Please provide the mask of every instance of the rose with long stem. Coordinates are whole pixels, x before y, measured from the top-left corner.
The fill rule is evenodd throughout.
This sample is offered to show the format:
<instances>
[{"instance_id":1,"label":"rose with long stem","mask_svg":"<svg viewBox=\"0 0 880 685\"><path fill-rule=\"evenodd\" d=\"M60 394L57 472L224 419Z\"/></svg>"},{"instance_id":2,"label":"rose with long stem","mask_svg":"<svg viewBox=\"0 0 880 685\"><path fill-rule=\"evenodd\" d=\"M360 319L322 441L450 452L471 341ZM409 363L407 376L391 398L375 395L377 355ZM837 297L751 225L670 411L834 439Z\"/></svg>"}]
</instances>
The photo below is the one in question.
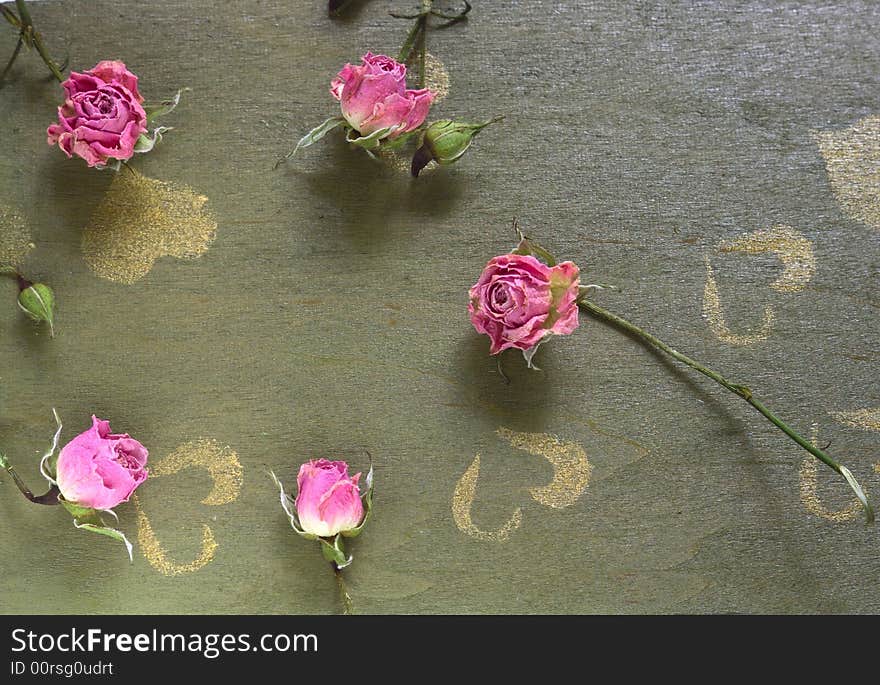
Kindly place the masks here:
<instances>
[{"instance_id":1,"label":"rose with long stem","mask_svg":"<svg viewBox=\"0 0 880 685\"><path fill-rule=\"evenodd\" d=\"M554 336L571 334L579 325L578 310L619 328L704 375L745 401L793 441L845 479L861 503L868 523L874 522L874 511L862 488L847 468L802 436L761 402L746 385L733 382L707 366L676 350L656 336L591 301L587 295L603 286L580 286L580 269L571 261L558 263L551 253L520 233L520 241L514 252L491 259L477 282L470 290L469 310L472 323L478 332L488 335L491 340L490 353L494 355L511 348L521 350L529 367L534 368L532 360L539 346Z\"/></svg>"},{"instance_id":2,"label":"rose with long stem","mask_svg":"<svg viewBox=\"0 0 880 685\"><path fill-rule=\"evenodd\" d=\"M58 66L50 56L40 33L35 30L29 10L24 0L15 0L18 15L7 7L0 5L0 12L7 21L19 31L17 43L12 55L0 76L0 82L2 82L12 67L24 46L35 48L55 78L60 84L64 79L62 72L64 66Z\"/></svg>"}]
</instances>

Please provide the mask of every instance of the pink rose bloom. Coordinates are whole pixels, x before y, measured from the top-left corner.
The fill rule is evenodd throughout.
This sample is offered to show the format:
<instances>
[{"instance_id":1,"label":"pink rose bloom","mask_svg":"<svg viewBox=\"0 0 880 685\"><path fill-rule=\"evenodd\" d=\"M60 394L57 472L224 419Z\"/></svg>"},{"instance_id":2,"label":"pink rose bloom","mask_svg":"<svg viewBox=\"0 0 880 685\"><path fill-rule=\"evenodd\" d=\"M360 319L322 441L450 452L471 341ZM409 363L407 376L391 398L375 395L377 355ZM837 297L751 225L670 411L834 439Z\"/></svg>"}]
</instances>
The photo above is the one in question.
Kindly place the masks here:
<instances>
[{"instance_id":1,"label":"pink rose bloom","mask_svg":"<svg viewBox=\"0 0 880 685\"><path fill-rule=\"evenodd\" d=\"M385 55L374 55L368 52L362 58L362 66L347 64L331 83L330 93L341 103L342 113L349 125L363 136L367 136L378 130L391 127L392 131L382 138L394 138L417 128L422 124L436 95L428 89L410 90L406 89L406 66Z\"/></svg>"},{"instance_id":2,"label":"pink rose bloom","mask_svg":"<svg viewBox=\"0 0 880 685\"><path fill-rule=\"evenodd\" d=\"M526 351L534 347L550 334L563 335L571 333L579 326L577 300L579 289L579 271L577 266L569 260L551 268L530 255L505 254L494 258L488 263L478 281L470 290L469 312L472 323L478 332L489 336L491 341L490 354L496 354L511 347Z\"/></svg>"},{"instance_id":3,"label":"pink rose bloom","mask_svg":"<svg viewBox=\"0 0 880 685\"><path fill-rule=\"evenodd\" d=\"M86 160L90 167L106 165L109 159L128 160L134 155L134 148L139 136L147 130L146 114L141 104L143 100L138 91L138 79L121 61L102 61L91 70L84 73L71 72L69 78L61 84L67 95L65 102L58 110L59 123L48 126L47 132L49 145L57 144L69 157L76 155Z\"/></svg>"},{"instance_id":4,"label":"pink rose bloom","mask_svg":"<svg viewBox=\"0 0 880 685\"><path fill-rule=\"evenodd\" d=\"M149 453L141 443L125 434L111 434L109 422L92 416L93 425L62 448L57 461L57 485L65 500L85 507L108 510L123 502L127 501L136 488L147 479L148 473L145 467Z\"/></svg>"},{"instance_id":5,"label":"pink rose bloom","mask_svg":"<svg viewBox=\"0 0 880 685\"><path fill-rule=\"evenodd\" d=\"M362 521L364 514L358 483L361 473L349 478L347 462L341 461L332 461L322 459L302 464L297 479L298 493L295 504L300 524L304 532L323 537L329 537L356 528Z\"/></svg>"}]
</instances>

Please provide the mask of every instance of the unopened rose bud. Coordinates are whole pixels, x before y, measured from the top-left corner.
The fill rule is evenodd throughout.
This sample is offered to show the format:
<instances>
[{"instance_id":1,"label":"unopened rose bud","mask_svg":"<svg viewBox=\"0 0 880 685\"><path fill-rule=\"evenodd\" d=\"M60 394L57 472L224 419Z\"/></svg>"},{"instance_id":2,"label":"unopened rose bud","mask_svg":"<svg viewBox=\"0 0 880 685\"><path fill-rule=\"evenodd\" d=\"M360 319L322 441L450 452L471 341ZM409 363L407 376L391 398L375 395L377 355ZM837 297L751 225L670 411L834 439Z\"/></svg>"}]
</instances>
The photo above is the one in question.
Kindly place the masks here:
<instances>
[{"instance_id":1,"label":"unopened rose bud","mask_svg":"<svg viewBox=\"0 0 880 685\"><path fill-rule=\"evenodd\" d=\"M361 473L349 477L347 464L342 461L332 461L320 459L302 464L298 476L299 491L295 503L300 522L305 532L321 537L332 537L341 532L347 532L358 527L364 517L364 509L358 484Z\"/></svg>"},{"instance_id":2,"label":"unopened rose bud","mask_svg":"<svg viewBox=\"0 0 880 685\"><path fill-rule=\"evenodd\" d=\"M55 301L53 292L46 284L22 281L18 302L20 309L30 318L39 322L45 322L49 325L50 335L54 338L54 309Z\"/></svg>"},{"instance_id":3,"label":"unopened rose bud","mask_svg":"<svg viewBox=\"0 0 880 685\"><path fill-rule=\"evenodd\" d=\"M361 488L361 472L349 477L347 462L318 459L301 464L297 478L298 492L295 500L286 494L280 481L272 474L274 480L280 491L281 503L295 532L307 539L320 541L324 556L340 569L351 563L351 557L346 557L342 537L355 537L360 534L370 516L372 507L373 475L372 467L366 476L363 492Z\"/></svg>"},{"instance_id":4,"label":"unopened rose bud","mask_svg":"<svg viewBox=\"0 0 880 685\"><path fill-rule=\"evenodd\" d=\"M453 163L463 156L470 146L474 138L482 129L491 124L501 120L501 116L479 124L472 124L447 120L441 120L430 124L425 132L422 145L413 157L411 171L413 176L418 176L421 170L431 161L435 161L441 165L448 165Z\"/></svg>"}]
</instances>

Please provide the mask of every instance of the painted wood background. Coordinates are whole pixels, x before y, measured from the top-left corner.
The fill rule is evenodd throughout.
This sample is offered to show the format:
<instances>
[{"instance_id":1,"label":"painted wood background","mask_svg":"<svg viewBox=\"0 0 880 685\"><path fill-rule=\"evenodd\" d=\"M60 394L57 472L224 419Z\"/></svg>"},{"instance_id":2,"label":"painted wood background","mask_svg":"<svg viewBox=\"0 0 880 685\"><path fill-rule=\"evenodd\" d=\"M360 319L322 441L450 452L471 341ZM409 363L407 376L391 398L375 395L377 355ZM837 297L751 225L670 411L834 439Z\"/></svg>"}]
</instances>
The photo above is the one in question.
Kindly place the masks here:
<instances>
[{"instance_id":1,"label":"painted wood background","mask_svg":"<svg viewBox=\"0 0 880 685\"><path fill-rule=\"evenodd\" d=\"M34 21L56 53L68 51L77 70L108 58L121 58L139 75L145 96L154 101L189 86L164 144L118 175L90 171L44 143L61 93L35 54L22 56L0 98L0 255L56 287L58 336L54 341L15 312L13 283L0 284L0 445L34 486L57 406L68 439L85 428L93 411L149 446L153 476L119 514L136 547L133 565L114 542L74 530L64 510L28 504L5 476L0 484L0 610L7 612L337 612L336 586L317 548L291 533L267 471L293 485L297 464L321 456L345 457L365 468L368 449L376 463L376 516L352 546L351 593L360 612L880 612L880 528L864 526L846 485L737 400L604 325L584 318L577 332L542 348L531 373L514 353L504 357L506 385L466 316L466 292L488 259L513 247L512 218L556 253L579 263L586 281L617 284L598 301L742 383L848 465L880 504L880 321L880 4L872 1L796 2L477 1L469 22L429 36L435 83L449 88L434 114L472 119L505 114L505 124L486 129L458 167L427 172L418 180L329 138L276 171L272 164L302 133L335 112L327 81L366 50L397 52L408 25L387 15L415 2L363 1L343 21L327 19L324 0L187 1L52 0L33 6ZM12 29L0 32L3 56L15 45Z\"/></svg>"}]
</instances>

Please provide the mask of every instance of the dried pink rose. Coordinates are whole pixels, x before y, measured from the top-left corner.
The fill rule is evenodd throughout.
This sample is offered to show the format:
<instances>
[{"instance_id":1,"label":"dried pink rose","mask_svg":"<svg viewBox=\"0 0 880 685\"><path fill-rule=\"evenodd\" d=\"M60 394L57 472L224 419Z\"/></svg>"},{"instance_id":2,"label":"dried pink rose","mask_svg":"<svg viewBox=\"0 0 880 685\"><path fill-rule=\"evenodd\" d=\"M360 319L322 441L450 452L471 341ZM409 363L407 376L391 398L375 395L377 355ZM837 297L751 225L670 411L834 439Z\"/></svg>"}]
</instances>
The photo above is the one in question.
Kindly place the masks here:
<instances>
[{"instance_id":1,"label":"dried pink rose","mask_svg":"<svg viewBox=\"0 0 880 685\"><path fill-rule=\"evenodd\" d=\"M102 510L108 510L129 499L131 495L148 477L146 466L149 451L140 443L126 434L111 434L109 422L93 416L91 428L76 437L61 449L56 466L56 482L65 501L85 507Z\"/></svg>"},{"instance_id":2,"label":"dried pink rose","mask_svg":"<svg viewBox=\"0 0 880 685\"><path fill-rule=\"evenodd\" d=\"M342 115L350 126L364 137L388 127L389 132L380 137L392 139L418 128L424 121L436 94L428 89L411 90L406 88L406 66L389 57L368 52L363 56L361 66L347 64L331 82L330 92L341 104Z\"/></svg>"},{"instance_id":3,"label":"dried pink rose","mask_svg":"<svg viewBox=\"0 0 880 685\"><path fill-rule=\"evenodd\" d=\"M551 267L530 255L506 254L491 259L477 282L470 290L469 312L472 323L478 332L488 335L491 341L490 354L497 354L509 347L526 351L532 350L550 334L563 335L572 333L578 326L578 308L576 302L579 292L579 269L570 260Z\"/></svg>"},{"instance_id":4,"label":"dried pink rose","mask_svg":"<svg viewBox=\"0 0 880 685\"><path fill-rule=\"evenodd\" d=\"M364 509L358 484L361 473L349 478L347 462L341 461L332 461L320 459L307 462L301 466L297 477L298 491L295 503L297 515L303 532L325 538L350 531L358 527L364 517Z\"/></svg>"},{"instance_id":5,"label":"dried pink rose","mask_svg":"<svg viewBox=\"0 0 880 685\"><path fill-rule=\"evenodd\" d=\"M62 83L67 95L65 102L58 110L59 123L48 126L48 144L58 146L70 157L76 155L84 159L90 167L104 166L112 159L125 161L133 157L138 139L147 129L147 118L138 89L138 78L120 61L103 61L84 73L72 72L67 80Z\"/></svg>"}]
</instances>

